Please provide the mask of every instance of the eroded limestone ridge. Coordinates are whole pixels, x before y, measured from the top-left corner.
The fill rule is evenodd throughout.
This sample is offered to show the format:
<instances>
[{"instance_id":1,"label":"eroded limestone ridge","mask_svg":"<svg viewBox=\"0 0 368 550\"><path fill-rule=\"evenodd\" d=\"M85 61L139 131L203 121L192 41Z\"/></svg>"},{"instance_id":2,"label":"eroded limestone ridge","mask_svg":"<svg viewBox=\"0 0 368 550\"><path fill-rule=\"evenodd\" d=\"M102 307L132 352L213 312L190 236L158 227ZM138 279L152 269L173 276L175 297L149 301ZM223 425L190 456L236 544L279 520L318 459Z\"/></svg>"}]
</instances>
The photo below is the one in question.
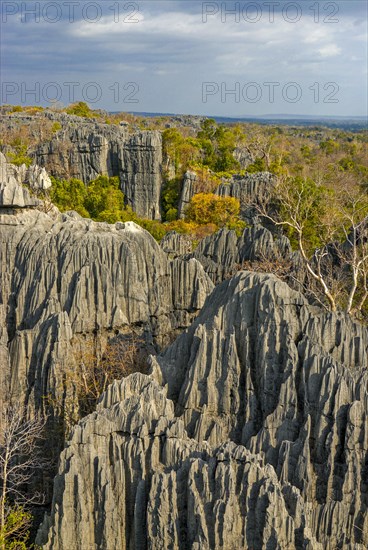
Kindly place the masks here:
<instances>
[{"instance_id":1,"label":"eroded limestone ridge","mask_svg":"<svg viewBox=\"0 0 368 550\"><path fill-rule=\"evenodd\" d=\"M21 186L22 170L17 171L0 156L0 317L3 322L0 333L0 351L3 361L0 375L2 393L27 401L31 408L42 408L46 397L50 396L61 404L67 398L64 385L65 372L74 365L73 344L89 335L109 335L139 327L149 340L161 345L167 342L171 334L188 327L214 286L198 261L171 260L148 232L132 222L114 224L98 223L83 218L74 212L62 214L53 206L49 210L43 202L33 196L31 186ZM36 172L46 177L42 168L32 167L32 174Z\"/></svg>"},{"instance_id":2,"label":"eroded limestone ridge","mask_svg":"<svg viewBox=\"0 0 368 550\"><path fill-rule=\"evenodd\" d=\"M127 203L141 218L160 219L161 168L162 162L162 141L160 131L142 131L114 125L105 124L94 119L86 119L61 113L46 112L31 116L22 114L0 115L0 123L4 133L19 126L33 134L35 143L31 150L31 155L39 166L46 168L51 175L62 178L77 178L87 183L100 175L119 176L121 187ZM52 127L55 122L58 126L57 131L42 132L42 128Z\"/></svg>"},{"instance_id":3,"label":"eroded limestone ridge","mask_svg":"<svg viewBox=\"0 0 368 550\"><path fill-rule=\"evenodd\" d=\"M195 321L163 354L151 360L151 376L135 374L110 386L101 399L97 411L80 422L61 456L59 473L55 481L52 510L39 531L38 542L53 550L122 549L251 549L362 550L368 547L367 480L368 432L367 427L368 395L367 372L368 330L343 315L326 313L309 305L304 297L274 276L241 272L215 288Z\"/></svg>"}]
</instances>

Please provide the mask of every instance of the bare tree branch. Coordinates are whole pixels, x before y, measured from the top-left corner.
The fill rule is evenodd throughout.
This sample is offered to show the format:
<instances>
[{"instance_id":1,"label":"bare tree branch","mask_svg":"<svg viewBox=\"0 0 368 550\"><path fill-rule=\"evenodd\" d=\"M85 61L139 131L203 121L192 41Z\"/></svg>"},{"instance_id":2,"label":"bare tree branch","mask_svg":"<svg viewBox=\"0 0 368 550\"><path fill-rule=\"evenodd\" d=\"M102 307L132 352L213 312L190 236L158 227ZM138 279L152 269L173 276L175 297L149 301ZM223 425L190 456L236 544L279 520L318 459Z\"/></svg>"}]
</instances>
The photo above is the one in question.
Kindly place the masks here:
<instances>
[{"instance_id":1,"label":"bare tree branch","mask_svg":"<svg viewBox=\"0 0 368 550\"><path fill-rule=\"evenodd\" d=\"M37 417L27 418L25 409L19 405L8 405L1 411L0 434L0 549L5 550L7 541L16 535L21 536L29 526L29 515L23 511L22 506L43 502L43 495L39 492L29 493L27 487L36 470L42 468L46 465L46 460L41 456L40 445L43 435L46 419ZM8 519L13 514L17 519L16 523L10 527Z\"/></svg>"}]
</instances>

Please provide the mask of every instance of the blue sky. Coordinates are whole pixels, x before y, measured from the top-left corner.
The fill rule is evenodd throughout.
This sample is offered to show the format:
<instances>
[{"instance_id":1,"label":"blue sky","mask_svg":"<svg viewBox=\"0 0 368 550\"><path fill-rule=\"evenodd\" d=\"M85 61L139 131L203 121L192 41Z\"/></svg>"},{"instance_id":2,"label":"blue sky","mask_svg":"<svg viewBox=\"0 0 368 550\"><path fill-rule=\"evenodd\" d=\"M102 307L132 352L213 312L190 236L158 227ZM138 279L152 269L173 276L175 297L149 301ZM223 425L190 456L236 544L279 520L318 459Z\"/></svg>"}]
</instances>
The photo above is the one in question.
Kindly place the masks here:
<instances>
[{"instance_id":1,"label":"blue sky","mask_svg":"<svg viewBox=\"0 0 368 550\"><path fill-rule=\"evenodd\" d=\"M297 2L265 1L214 2L167 0L124 1L26 2L27 14L22 8L22 3L2 0L1 45L1 103L47 105L49 99L56 98L66 105L72 100L87 100L92 107L110 110L186 113L231 116L273 114L300 114L342 116L367 114L367 5L365 1L320 2L301 0Z\"/></svg>"}]
</instances>

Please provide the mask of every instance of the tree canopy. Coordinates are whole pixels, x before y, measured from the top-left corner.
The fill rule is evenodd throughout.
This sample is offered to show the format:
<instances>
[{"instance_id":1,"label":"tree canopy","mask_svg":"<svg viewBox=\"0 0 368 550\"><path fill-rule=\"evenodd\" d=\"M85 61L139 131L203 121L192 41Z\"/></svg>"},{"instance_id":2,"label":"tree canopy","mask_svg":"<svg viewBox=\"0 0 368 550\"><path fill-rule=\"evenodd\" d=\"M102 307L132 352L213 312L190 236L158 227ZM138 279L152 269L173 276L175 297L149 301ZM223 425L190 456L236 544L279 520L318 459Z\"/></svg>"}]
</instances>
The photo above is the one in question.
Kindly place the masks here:
<instances>
[{"instance_id":1,"label":"tree canopy","mask_svg":"<svg viewBox=\"0 0 368 550\"><path fill-rule=\"evenodd\" d=\"M201 225L209 224L213 224L218 227L222 227L238 218L240 209L240 201L232 197L223 197L210 193L200 193L195 195L194 195L186 211L186 220L190 222L194 222Z\"/></svg>"}]
</instances>

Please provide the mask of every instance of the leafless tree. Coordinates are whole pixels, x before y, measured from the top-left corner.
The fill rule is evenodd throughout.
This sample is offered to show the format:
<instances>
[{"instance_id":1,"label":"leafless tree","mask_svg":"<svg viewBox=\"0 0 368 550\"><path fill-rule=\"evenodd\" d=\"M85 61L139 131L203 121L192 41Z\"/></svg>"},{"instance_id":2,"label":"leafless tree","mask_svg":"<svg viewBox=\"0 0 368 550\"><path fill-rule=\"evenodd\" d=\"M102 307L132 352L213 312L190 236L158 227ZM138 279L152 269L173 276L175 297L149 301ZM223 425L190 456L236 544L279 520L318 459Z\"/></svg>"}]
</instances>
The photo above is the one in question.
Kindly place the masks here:
<instances>
[{"instance_id":1,"label":"leafless tree","mask_svg":"<svg viewBox=\"0 0 368 550\"><path fill-rule=\"evenodd\" d=\"M67 437L74 425L83 417L94 411L100 396L115 379L119 380L135 372L147 372L147 351L143 339L134 333L111 338L102 348L99 339L86 339L85 341L75 340L75 346L74 361L70 364L70 368L64 372L64 383L65 393L72 397L64 401L64 397L57 397L50 395L45 396L45 403L59 416L63 423L63 432Z\"/></svg>"},{"instance_id":2,"label":"leafless tree","mask_svg":"<svg viewBox=\"0 0 368 550\"><path fill-rule=\"evenodd\" d=\"M359 187L342 189L333 193L322 192L318 185L311 185L310 181L301 178L297 180L280 176L271 193L260 198L250 204L261 217L269 221L275 226L280 226L291 229L296 238L299 252L310 280L315 283L327 302L331 311L336 311L339 306L349 314L361 312L368 299L368 197ZM321 246L310 251L306 234L306 227L322 203L321 214L314 232L320 237ZM342 279L341 272L345 273L345 298L338 303L334 289L338 288L337 281ZM333 253L338 260L339 268L331 269L331 243L335 243Z\"/></svg>"},{"instance_id":3,"label":"leafless tree","mask_svg":"<svg viewBox=\"0 0 368 550\"><path fill-rule=\"evenodd\" d=\"M1 412L0 435L0 549L5 550L7 541L24 534L30 526L31 520L31 515L23 512L23 507L42 503L43 499L42 493L37 491L29 492L29 484L36 471L46 465L46 461L42 458L40 444L42 440L46 419L39 417L27 418L25 409L21 406L12 404L4 407Z\"/></svg>"}]
</instances>

